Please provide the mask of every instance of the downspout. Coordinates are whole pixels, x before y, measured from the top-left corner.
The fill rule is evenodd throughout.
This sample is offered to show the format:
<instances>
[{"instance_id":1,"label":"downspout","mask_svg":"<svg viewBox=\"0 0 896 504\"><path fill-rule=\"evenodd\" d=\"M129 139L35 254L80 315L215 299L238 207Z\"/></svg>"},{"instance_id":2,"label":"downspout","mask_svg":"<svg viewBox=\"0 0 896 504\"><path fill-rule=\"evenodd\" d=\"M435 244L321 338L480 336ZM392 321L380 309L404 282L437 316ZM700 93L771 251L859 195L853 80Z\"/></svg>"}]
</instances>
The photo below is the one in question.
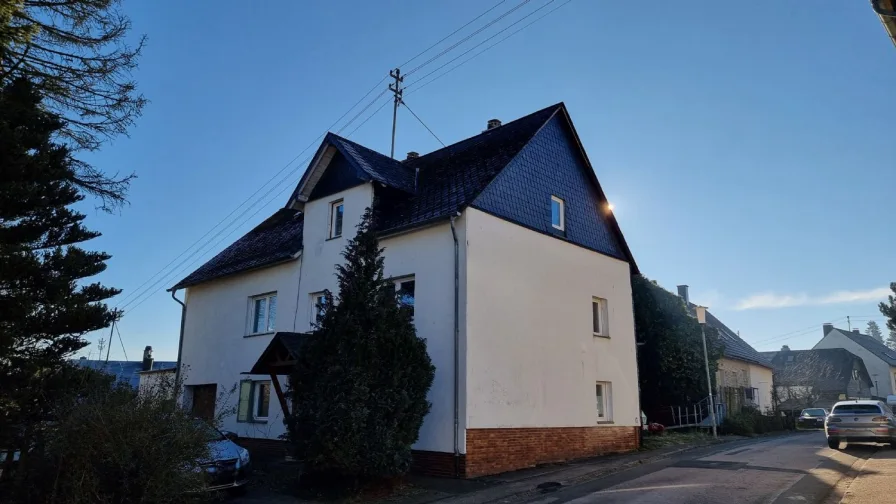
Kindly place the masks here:
<instances>
[{"instance_id":1,"label":"downspout","mask_svg":"<svg viewBox=\"0 0 896 504\"><path fill-rule=\"evenodd\" d=\"M450 221L450 226L454 243L454 318L453 322L454 326L454 473L455 477L460 477L459 425L459 315L459 244L455 227L455 222L456 216L451 216Z\"/></svg>"},{"instance_id":2,"label":"downspout","mask_svg":"<svg viewBox=\"0 0 896 504\"><path fill-rule=\"evenodd\" d=\"M182 348L184 336L186 309L185 303L175 297L176 289L170 290L172 299L181 305L181 317L178 348L175 381L176 386L180 387L182 359Z\"/></svg>"}]
</instances>

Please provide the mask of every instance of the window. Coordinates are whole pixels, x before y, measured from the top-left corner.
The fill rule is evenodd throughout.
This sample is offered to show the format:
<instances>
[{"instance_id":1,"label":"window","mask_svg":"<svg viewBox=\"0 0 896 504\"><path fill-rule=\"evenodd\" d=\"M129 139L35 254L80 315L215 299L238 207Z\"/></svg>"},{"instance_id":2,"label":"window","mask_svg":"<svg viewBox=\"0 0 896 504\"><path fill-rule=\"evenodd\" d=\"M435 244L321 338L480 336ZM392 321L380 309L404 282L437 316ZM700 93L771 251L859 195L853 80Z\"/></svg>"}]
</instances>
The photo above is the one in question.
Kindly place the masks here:
<instances>
[{"instance_id":1,"label":"window","mask_svg":"<svg viewBox=\"0 0 896 504\"><path fill-rule=\"evenodd\" d=\"M311 294L311 303L310 320L312 327L318 325L322 322L326 307L326 297L324 292L319 292Z\"/></svg>"},{"instance_id":2,"label":"window","mask_svg":"<svg viewBox=\"0 0 896 504\"><path fill-rule=\"evenodd\" d=\"M605 422L611 420L610 396L611 392L611 384L608 382L596 382L596 404L598 420L600 422Z\"/></svg>"},{"instance_id":3,"label":"window","mask_svg":"<svg viewBox=\"0 0 896 504\"><path fill-rule=\"evenodd\" d=\"M592 308L593 336L609 337L608 324L608 317L607 300L605 299L594 297L592 300Z\"/></svg>"},{"instance_id":4,"label":"window","mask_svg":"<svg viewBox=\"0 0 896 504\"><path fill-rule=\"evenodd\" d=\"M344 206L341 199L330 204L330 229L329 238L334 238L342 236Z\"/></svg>"},{"instance_id":5,"label":"window","mask_svg":"<svg viewBox=\"0 0 896 504\"><path fill-rule=\"evenodd\" d=\"M250 298L250 306L248 335L252 335L273 332L275 328L276 315L277 309L277 297L276 293L271 293Z\"/></svg>"},{"instance_id":6,"label":"window","mask_svg":"<svg viewBox=\"0 0 896 504\"><path fill-rule=\"evenodd\" d=\"M237 411L237 422L266 422L269 416L270 396L271 382L268 380L257 381L245 380L240 383L240 389L238 406Z\"/></svg>"},{"instance_id":7,"label":"window","mask_svg":"<svg viewBox=\"0 0 896 504\"><path fill-rule=\"evenodd\" d=\"M412 277L396 280L395 283L399 301L402 305L407 306L411 309L412 317L414 313L415 301L415 279Z\"/></svg>"},{"instance_id":8,"label":"window","mask_svg":"<svg viewBox=\"0 0 896 504\"><path fill-rule=\"evenodd\" d=\"M552 227L553 227L559 230L564 230L565 228L564 201L556 196L551 196L551 211Z\"/></svg>"},{"instance_id":9,"label":"window","mask_svg":"<svg viewBox=\"0 0 896 504\"><path fill-rule=\"evenodd\" d=\"M881 414L881 409L875 404L842 404L834 407L832 414Z\"/></svg>"}]
</instances>

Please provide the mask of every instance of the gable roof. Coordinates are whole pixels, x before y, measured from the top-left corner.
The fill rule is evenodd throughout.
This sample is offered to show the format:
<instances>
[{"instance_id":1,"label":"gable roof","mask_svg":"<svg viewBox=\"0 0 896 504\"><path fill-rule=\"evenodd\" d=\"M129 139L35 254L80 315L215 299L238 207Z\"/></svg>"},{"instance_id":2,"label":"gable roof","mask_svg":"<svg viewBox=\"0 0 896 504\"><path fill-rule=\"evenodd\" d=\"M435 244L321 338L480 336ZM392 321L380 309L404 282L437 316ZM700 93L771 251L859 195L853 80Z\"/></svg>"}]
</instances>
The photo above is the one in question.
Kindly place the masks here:
<instances>
[{"instance_id":1,"label":"gable roof","mask_svg":"<svg viewBox=\"0 0 896 504\"><path fill-rule=\"evenodd\" d=\"M773 367L770 361L741 338L717 318L708 310L706 310L706 324L714 328L719 332L720 340L723 345L723 356L727 358L748 362L772 369ZM688 310L692 315L696 316L696 304L688 302L687 305Z\"/></svg>"},{"instance_id":2,"label":"gable roof","mask_svg":"<svg viewBox=\"0 0 896 504\"><path fill-rule=\"evenodd\" d=\"M278 211L176 284L170 290L175 290L241 272L287 261L295 258L302 246L304 215L296 210L284 208Z\"/></svg>"},{"instance_id":3,"label":"gable roof","mask_svg":"<svg viewBox=\"0 0 896 504\"><path fill-rule=\"evenodd\" d=\"M448 219L472 204L476 198L552 118L560 114L570 131L600 198L606 199L563 102L558 103L456 143L414 159L398 161L332 133L326 135L308 167L283 209L175 285L171 290L178 289L228 275L288 260L301 250L302 228L300 208L310 195L337 151L343 155L362 181L374 181L375 208L379 232L383 235L393 234ZM614 216L610 213L605 218L634 274L638 274L638 268Z\"/></svg>"},{"instance_id":4,"label":"gable roof","mask_svg":"<svg viewBox=\"0 0 896 504\"><path fill-rule=\"evenodd\" d=\"M861 346L891 366L896 366L896 350L891 349L871 336L837 328L832 329L832 331L837 331Z\"/></svg>"},{"instance_id":5,"label":"gable roof","mask_svg":"<svg viewBox=\"0 0 896 504\"><path fill-rule=\"evenodd\" d=\"M843 348L831 348L827 349L797 350L786 350L760 353L772 363L777 374L776 381L781 385L790 385L806 378L807 373L827 386L840 385L853 379L853 370L857 369L860 376L864 383L871 384L871 379L861 358Z\"/></svg>"}]
</instances>

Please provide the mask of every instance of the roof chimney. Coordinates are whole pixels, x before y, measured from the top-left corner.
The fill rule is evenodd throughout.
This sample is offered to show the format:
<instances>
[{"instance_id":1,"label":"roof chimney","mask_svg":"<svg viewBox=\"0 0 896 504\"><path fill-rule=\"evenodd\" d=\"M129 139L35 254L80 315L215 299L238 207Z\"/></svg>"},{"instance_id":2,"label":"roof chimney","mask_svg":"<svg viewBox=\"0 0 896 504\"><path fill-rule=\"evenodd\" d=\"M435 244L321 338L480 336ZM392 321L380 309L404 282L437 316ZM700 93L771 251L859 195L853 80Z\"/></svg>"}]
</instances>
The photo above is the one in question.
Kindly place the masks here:
<instances>
[{"instance_id":1,"label":"roof chimney","mask_svg":"<svg viewBox=\"0 0 896 504\"><path fill-rule=\"evenodd\" d=\"M487 123L487 130L490 130L501 126L502 124L501 120L497 119L489 119Z\"/></svg>"},{"instance_id":2,"label":"roof chimney","mask_svg":"<svg viewBox=\"0 0 896 504\"><path fill-rule=\"evenodd\" d=\"M419 153L415 151L410 151L407 153L406 160L405 158L406 162L408 160L415 159L419 157Z\"/></svg>"},{"instance_id":3,"label":"roof chimney","mask_svg":"<svg viewBox=\"0 0 896 504\"><path fill-rule=\"evenodd\" d=\"M154 360L152 356L152 346L146 346L144 350L141 371L147 371L152 370L152 366Z\"/></svg>"},{"instance_id":4,"label":"roof chimney","mask_svg":"<svg viewBox=\"0 0 896 504\"><path fill-rule=\"evenodd\" d=\"M825 323L824 325L823 323L823 336L825 336L829 333L834 329L833 324L829 323Z\"/></svg>"},{"instance_id":5,"label":"roof chimney","mask_svg":"<svg viewBox=\"0 0 896 504\"><path fill-rule=\"evenodd\" d=\"M783 345L781 349L782 352L789 352L790 350L789 346L787 345Z\"/></svg>"},{"instance_id":6,"label":"roof chimney","mask_svg":"<svg viewBox=\"0 0 896 504\"><path fill-rule=\"evenodd\" d=\"M853 330L852 328L852 332L858 334L860 334L860 332L858 328L854 328Z\"/></svg>"},{"instance_id":7,"label":"roof chimney","mask_svg":"<svg viewBox=\"0 0 896 504\"><path fill-rule=\"evenodd\" d=\"M678 285L677 288L679 297L682 298L686 305L690 303L689 296L689 285Z\"/></svg>"},{"instance_id":8,"label":"roof chimney","mask_svg":"<svg viewBox=\"0 0 896 504\"><path fill-rule=\"evenodd\" d=\"M86 360L88 359L84 356L82 356L78 359L82 361Z\"/></svg>"}]
</instances>

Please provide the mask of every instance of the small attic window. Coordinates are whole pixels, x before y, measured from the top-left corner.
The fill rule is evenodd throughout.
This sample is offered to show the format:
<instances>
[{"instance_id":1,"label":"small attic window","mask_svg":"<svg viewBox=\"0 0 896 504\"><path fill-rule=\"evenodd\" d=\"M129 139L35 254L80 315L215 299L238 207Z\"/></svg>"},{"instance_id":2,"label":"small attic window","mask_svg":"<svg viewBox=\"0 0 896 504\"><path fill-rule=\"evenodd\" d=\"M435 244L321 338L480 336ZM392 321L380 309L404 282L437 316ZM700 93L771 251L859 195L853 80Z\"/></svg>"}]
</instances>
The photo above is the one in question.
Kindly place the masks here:
<instances>
[{"instance_id":1,"label":"small attic window","mask_svg":"<svg viewBox=\"0 0 896 504\"><path fill-rule=\"evenodd\" d=\"M551 215L552 227L561 231L565 229L565 205L563 200L556 196L551 196Z\"/></svg>"},{"instance_id":2,"label":"small attic window","mask_svg":"<svg viewBox=\"0 0 896 504\"><path fill-rule=\"evenodd\" d=\"M344 206L343 204L343 200L338 200L330 203L330 227L329 238L336 238L342 236Z\"/></svg>"}]
</instances>

